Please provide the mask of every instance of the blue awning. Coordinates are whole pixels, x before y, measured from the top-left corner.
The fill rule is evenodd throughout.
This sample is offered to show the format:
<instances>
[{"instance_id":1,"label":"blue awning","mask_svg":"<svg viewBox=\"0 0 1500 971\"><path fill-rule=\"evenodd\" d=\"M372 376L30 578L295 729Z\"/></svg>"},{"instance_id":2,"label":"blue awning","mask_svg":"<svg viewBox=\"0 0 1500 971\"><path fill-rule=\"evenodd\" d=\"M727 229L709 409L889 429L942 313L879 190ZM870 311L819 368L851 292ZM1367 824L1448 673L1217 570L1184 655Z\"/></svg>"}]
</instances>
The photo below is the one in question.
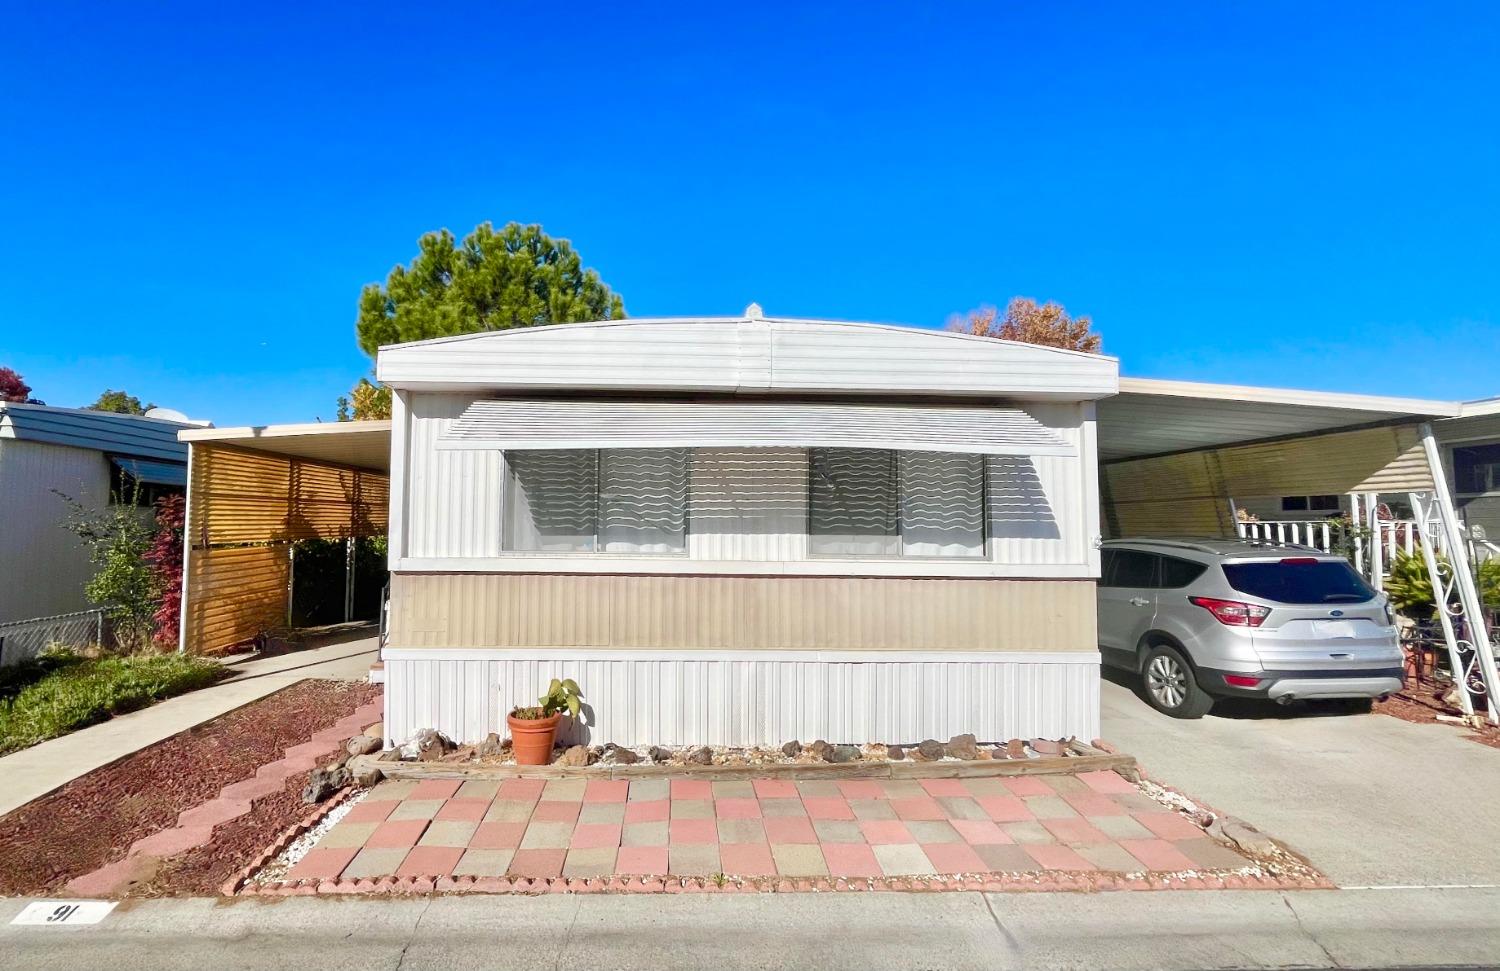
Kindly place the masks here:
<instances>
[{"instance_id":1,"label":"blue awning","mask_svg":"<svg viewBox=\"0 0 1500 971\"><path fill-rule=\"evenodd\" d=\"M187 483L187 470L185 464L156 461L145 459L111 456L111 462L139 483L181 487L185 487Z\"/></svg>"}]
</instances>

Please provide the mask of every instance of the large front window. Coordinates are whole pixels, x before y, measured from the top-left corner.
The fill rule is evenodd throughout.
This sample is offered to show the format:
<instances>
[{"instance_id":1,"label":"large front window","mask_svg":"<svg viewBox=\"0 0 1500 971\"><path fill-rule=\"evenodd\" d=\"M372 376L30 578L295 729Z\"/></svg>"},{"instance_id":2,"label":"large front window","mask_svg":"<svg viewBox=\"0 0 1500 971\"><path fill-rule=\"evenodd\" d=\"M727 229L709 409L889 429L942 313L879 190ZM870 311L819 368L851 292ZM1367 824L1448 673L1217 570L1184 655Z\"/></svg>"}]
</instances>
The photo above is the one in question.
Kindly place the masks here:
<instances>
[{"instance_id":1,"label":"large front window","mask_svg":"<svg viewBox=\"0 0 1500 971\"><path fill-rule=\"evenodd\" d=\"M685 553L688 462L684 449L511 450L505 453L506 478L503 541L505 550L520 552L649 554Z\"/></svg>"},{"instance_id":2,"label":"large front window","mask_svg":"<svg viewBox=\"0 0 1500 971\"><path fill-rule=\"evenodd\" d=\"M985 555L984 460L979 455L840 448L810 449L809 520L810 554L845 557L981 557Z\"/></svg>"}]
</instances>

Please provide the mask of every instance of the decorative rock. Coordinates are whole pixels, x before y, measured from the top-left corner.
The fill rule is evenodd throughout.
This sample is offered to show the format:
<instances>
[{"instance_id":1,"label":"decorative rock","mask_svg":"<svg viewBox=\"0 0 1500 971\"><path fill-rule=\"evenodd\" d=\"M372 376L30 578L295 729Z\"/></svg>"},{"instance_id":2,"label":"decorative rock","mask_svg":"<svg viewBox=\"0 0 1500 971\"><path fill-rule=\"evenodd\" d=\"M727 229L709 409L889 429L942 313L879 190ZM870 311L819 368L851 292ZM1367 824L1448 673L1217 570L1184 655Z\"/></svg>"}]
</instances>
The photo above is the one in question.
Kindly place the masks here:
<instances>
[{"instance_id":1,"label":"decorative rock","mask_svg":"<svg viewBox=\"0 0 1500 971\"><path fill-rule=\"evenodd\" d=\"M664 763L671 761L674 755L671 750L658 746L651 746L648 751L648 755L653 762Z\"/></svg>"},{"instance_id":2,"label":"decorative rock","mask_svg":"<svg viewBox=\"0 0 1500 971\"><path fill-rule=\"evenodd\" d=\"M603 749L603 761L610 764L628 765L640 762L640 756L632 750L609 742Z\"/></svg>"},{"instance_id":3,"label":"decorative rock","mask_svg":"<svg viewBox=\"0 0 1500 971\"><path fill-rule=\"evenodd\" d=\"M1223 820L1222 833L1233 843L1250 856L1263 858L1276 856L1278 852L1276 844L1267 836L1247 823L1231 817Z\"/></svg>"},{"instance_id":4,"label":"decorative rock","mask_svg":"<svg viewBox=\"0 0 1500 971\"><path fill-rule=\"evenodd\" d=\"M1005 757L1012 759L1023 759L1027 757L1024 742L1019 739L1011 739L1005 743Z\"/></svg>"},{"instance_id":5,"label":"decorative rock","mask_svg":"<svg viewBox=\"0 0 1500 971\"><path fill-rule=\"evenodd\" d=\"M566 750L558 760L559 765L580 767L589 765L590 753L587 747L580 745L574 745Z\"/></svg>"},{"instance_id":6,"label":"decorative rock","mask_svg":"<svg viewBox=\"0 0 1500 971\"><path fill-rule=\"evenodd\" d=\"M810 744L806 750L818 759L827 762L832 761L831 756L834 748L827 741L820 739Z\"/></svg>"},{"instance_id":7,"label":"decorative rock","mask_svg":"<svg viewBox=\"0 0 1500 971\"><path fill-rule=\"evenodd\" d=\"M510 738L502 739L496 732L491 732L486 737L475 749L475 753L481 758L502 758L511 746Z\"/></svg>"},{"instance_id":8,"label":"decorative rock","mask_svg":"<svg viewBox=\"0 0 1500 971\"><path fill-rule=\"evenodd\" d=\"M302 797L304 803L310 805L324 801L351 781L350 773L343 766L333 769L320 769L313 772L303 790Z\"/></svg>"},{"instance_id":9,"label":"decorative rock","mask_svg":"<svg viewBox=\"0 0 1500 971\"><path fill-rule=\"evenodd\" d=\"M381 750L383 746L381 738L364 734L350 738L346 744L346 751L352 756L372 754Z\"/></svg>"},{"instance_id":10,"label":"decorative rock","mask_svg":"<svg viewBox=\"0 0 1500 971\"><path fill-rule=\"evenodd\" d=\"M906 757L905 750L900 746L892 745L887 747L887 756L892 761L904 761Z\"/></svg>"},{"instance_id":11,"label":"decorative rock","mask_svg":"<svg viewBox=\"0 0 1500 971\"><path fill-rule=\"evenodd\" d=\"M400 747L388 749L378 757L378 761L383 762L395 762L403 760Z\"/></svg>"},{"instance_id":12,"label":"decorative rock","mask_svg":"<svg viewBox=\"0 0 1500 971\"><path fill-rule=\"evenodd\" d=\"M1040 755L1047 756L1057 756L1062 754L1063 748L1059 742L1046 739L1037 738L1030 741L1031 748Z\"/></svg>"},{"instance_id":13,"label":"decorative rock","mask_svg":"<svg viewBox=\"0 0 1500 971\"><path fill-rule=\"evenodd\" d=\"M353 780L356 785L367 788L372 787L380 782L384 777L384 772L377 764L365 763L358 768L353 774Z\"/></svg>"},{"instance_id":14,"label":"decorative rock","mask_svg":"<svg viewBox=\"0 0 1500 971\"><path fill-rule=\"evenodd\" d=\"M409 759L416 759L422 761L435 761L456 747L453 741L434 729L424 728L417 731L400 747L401 757Z\"/></svg>"},{"instance_id":15,"label":"decorative rock","mask_svg":"<svg viewBox=\"0 0 1500 971\"><path fill-rule=\"evenodd\" d=\"M857 746L847 744L834 746L826 758L830 763L846 763L859 760L862 754Z\"/></svg>"},{"instance_id":16,"label":"decorative rock","mask_svg":"<svg viewBox=\"0 0 1500 971\"><path fill-rule=\"evenodd\" d=\"M952 737L946 747L946 754L960 760L971 761L977 759L979 755L976 737L972 734L960 734Z\"/></svg>"},{"instance_id":17,"label":"decorative rock","mask_svg":"<svg viewBox=\"0 0 1500 971\"><path fill-rule=\"evenodd\" d=\"M372 737L382 739L384 738L384 727L383 722L378 722L364 729L363 734Z\"/></svg>"},{"instance_id":18,"label":"decorative rock","mask_svg":"<svg viewBox=\"0 0 1500 971\"><path fill-rule=\"evenodd\" d=\"M995 758L995 750L989 749L978 749L978 758L981 760L991 760Z\"/></svg>"},{"instance_id":19,"label":"decorative rock","mask_svg":"<svg viewBox=\"0 0 1500 971\"><path fill-rule=\"evenodd\" d=\"M456 748L442 757L444 761L457 762L462 762L471 761L475 758L476 752L476 747L472 745L464 745Z\"/></svg>"},{"instance_id":20,"label":"decorative rock","mask_svg":"<svg viewBox=\"0 0 1500 971\"><path fill-rule=\"evenodd\" d=\"M925 761L938 761L945 755L945 748L943 744L934 739L925 739L917 747L917 751Z\"/></svg>"},{"instance_id":21,"label":"decorative rock","mask_svg":"<svg viewBox=\"0 0 1500 971\"><path fill-rule=\"evenodd\" d=\"M800 754L802 750L802 746L800 742L794 739L785 743L780 750L783 755L789 758L793 758Z\"/></svg>"},{"instance_id":22,"label":"decorative rock","mask_svg":"<svg viewBox=\"0 0 1500 971\"><path fill-rule=\"evenodd\" d=\"M711 765L713 762L713 755L712 751L709 747L705 746L697 749L690 753L686 758L689 763L700 765Z\"/></svg>"}]
</instances>

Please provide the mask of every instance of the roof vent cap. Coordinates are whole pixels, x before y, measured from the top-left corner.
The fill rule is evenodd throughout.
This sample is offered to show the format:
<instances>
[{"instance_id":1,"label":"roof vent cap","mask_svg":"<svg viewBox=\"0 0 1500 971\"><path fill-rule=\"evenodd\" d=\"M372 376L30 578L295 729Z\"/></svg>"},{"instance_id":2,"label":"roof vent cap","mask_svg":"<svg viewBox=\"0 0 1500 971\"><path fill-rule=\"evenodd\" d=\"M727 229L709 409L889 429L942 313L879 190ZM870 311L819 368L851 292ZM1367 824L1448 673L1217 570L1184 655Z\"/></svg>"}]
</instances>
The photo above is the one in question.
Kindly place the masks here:
<instances>
[{"instance_id":1,"label":"roof vent cap","mask_svg":"<svg viewBox=\"0 0 1500 971\"><path fill-rule=\"evenodd\" d=\"M746 320L758 320L763 319L763 310L759 304L753 302L746 307L743 315Z\"/></svg>"}]
</instances>

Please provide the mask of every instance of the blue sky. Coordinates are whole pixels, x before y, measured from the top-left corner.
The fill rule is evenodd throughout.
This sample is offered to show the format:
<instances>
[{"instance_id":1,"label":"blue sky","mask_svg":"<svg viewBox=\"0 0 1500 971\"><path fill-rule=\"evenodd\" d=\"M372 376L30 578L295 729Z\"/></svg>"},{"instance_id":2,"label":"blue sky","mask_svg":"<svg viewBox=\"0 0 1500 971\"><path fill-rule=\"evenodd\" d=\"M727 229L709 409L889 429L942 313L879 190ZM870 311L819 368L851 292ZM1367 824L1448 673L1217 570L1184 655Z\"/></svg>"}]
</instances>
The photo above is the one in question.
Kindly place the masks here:
<instances>
[{"instance_id":1,"label":"blue sky","mask_svg":"<svg viewBox=\"0 0 1500 971\"><path fill-rule=\"evenodd\" d=\"M359 289L411 258L423 231L521 219L568 238L624 298L630 315L735 314L754 299L770 313L941 326L949 314L1026 294L1090 315L1129 375L1441 397L1500 396L1500 5L1271 3L1160 5L825 5L365 5L316 11L305 5L33 5L6 10L0 49L0 365L15 366L50 404L81 405L112 386L224 425L333 418L334 398L369 368L352 332Z\"/></svg>"}]
</instances>

